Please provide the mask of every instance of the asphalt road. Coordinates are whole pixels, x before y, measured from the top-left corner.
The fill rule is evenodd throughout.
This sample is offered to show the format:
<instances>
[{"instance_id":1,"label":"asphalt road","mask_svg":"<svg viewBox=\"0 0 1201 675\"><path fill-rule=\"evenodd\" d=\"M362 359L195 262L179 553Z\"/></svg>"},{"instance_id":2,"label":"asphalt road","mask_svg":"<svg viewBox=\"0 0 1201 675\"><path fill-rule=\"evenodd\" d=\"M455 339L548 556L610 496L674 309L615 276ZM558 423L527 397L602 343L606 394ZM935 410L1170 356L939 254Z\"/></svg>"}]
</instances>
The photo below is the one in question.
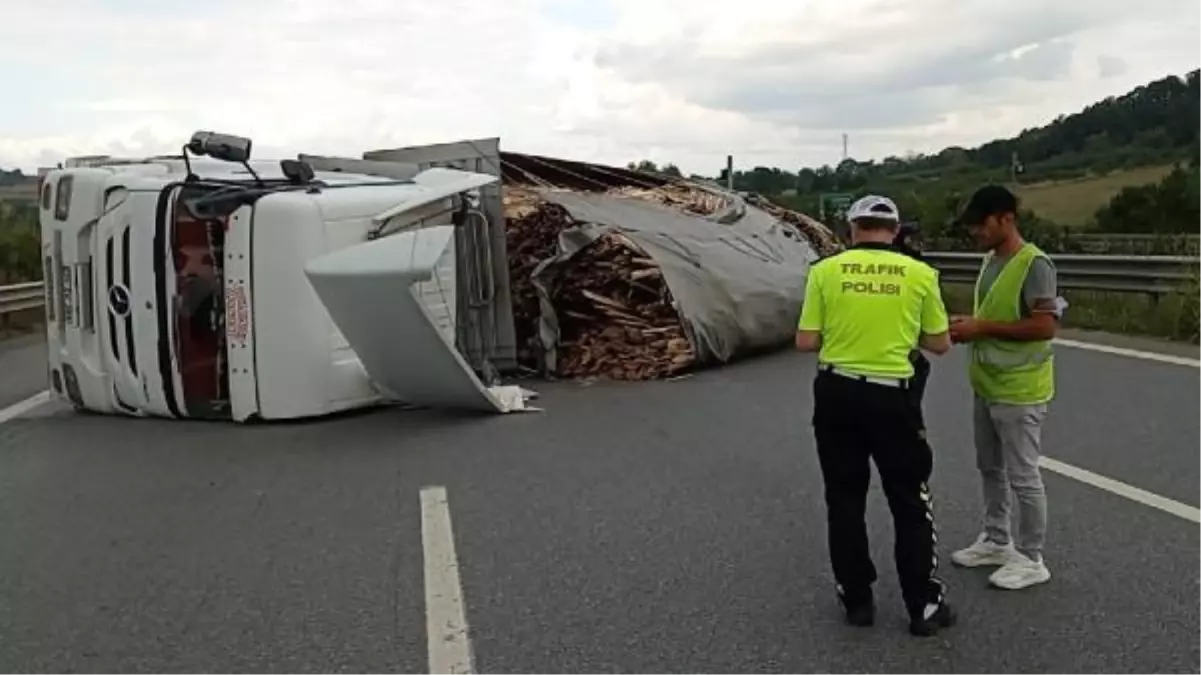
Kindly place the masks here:
<instances>
[{"instance_id":1,"label":"asphalt road","mask_svg":"<svg viewBox=\"0 0 1201 675\"><path fill-rule=\"evenodd\" d=\"M641 384L540 384L544 413L482 418L423 412L375 411L318 422L254 427L107 418L46 409L0 428L0 671L422 672L426 661L419 489L426 485L446 485L477 668L482 672L1197 672L1201 667L1198 639L1199 531L1194 523L1047 471L1051 583L1016 594L987 589L986 572L943 568L961 624L931 640L908 636L891 560L891 526L883 498L874 487L870 515L881 615L875 629L852 629L841 624L828 571L821 486L809 426L812 357L781 353L678 381ZM1195 506L1199 503L1198 369L1063 348L1058 350L1060 393L1045 431L1047 455ZM937 362L926 404L937 461L933 486L943 558L976 534L979 491L971 445L970 400L961 352Z\"/></svg>"},{"instance_id":2,"label":"asphalt road","mask_svg":"<svg viewBox=\"0 0 1201 675\"><path fill-rule=\"evenodd\" d=\"M0 410L45 390L48 385L46 358L46 344L44 336L40 332L0 341Z\"/></svg>"}]
</instances>

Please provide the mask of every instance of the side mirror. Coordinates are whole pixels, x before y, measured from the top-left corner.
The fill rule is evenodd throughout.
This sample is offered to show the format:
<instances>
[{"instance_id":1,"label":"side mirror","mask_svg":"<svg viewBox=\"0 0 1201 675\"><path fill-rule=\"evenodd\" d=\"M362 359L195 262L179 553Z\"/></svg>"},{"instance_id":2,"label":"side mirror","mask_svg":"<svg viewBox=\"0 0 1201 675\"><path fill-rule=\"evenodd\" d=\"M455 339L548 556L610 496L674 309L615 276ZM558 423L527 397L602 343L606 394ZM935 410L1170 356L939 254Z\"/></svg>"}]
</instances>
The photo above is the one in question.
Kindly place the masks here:
<instances>
[{"instance_id":1,"label":"side mirror","mask_svg":"<svg viewBox=\"0 0 1201 675\"><path fill-rule=\"evenodd\" d=\"M207 131L199 131L194 133L186 148L194 154L200 156L207 155L219 160L245 164L251 156L252 141L247 138Z\"/></svg>"},{"instance_id":2,"label":"side mirror","mask_svg":"<svg viewBox=\"0 0 1201 675\"><path fill-rule=\"evenodd\" d=\"M315 179L315 173L312 167L306 162L299 160L285 159L280 162L281 169L284 175L292 184L299 185L306 185Z\"/></svg>"}]
</instances>

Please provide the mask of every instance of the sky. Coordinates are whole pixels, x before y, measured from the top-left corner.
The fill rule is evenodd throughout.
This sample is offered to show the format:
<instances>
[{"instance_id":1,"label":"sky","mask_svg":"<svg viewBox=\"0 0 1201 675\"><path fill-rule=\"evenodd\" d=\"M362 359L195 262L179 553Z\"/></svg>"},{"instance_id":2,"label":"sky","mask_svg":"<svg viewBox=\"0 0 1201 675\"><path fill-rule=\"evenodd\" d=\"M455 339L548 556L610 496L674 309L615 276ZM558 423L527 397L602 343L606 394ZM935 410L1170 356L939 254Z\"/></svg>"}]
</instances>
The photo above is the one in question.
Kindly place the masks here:
<instances>
[{"instance_id":1,"label":"sky","mask_svg":"<svg viewBox=\"0 0 1201 675\"><path fill-rule=\"evenodd\" d=\"M1194 0L1070 0L1044 5L1038 0L256 0L40 0L7 4L0 28L0 58L10 66L0 72L0 167L33 170L79 154L139 156L177 151L194 131L204 129L249 136L257 159L292 157L304 153L358 157L366 150L499 136L502 149L613 164L645 159L675 163L686 172L715 176L731 153L737 167L776 166L792 170L840 161L845 132L850 156L861 160L975 145L1019 132L1166 75L1182 75L1200 65L1201 4Z\"/></svg>"}]
</instances>

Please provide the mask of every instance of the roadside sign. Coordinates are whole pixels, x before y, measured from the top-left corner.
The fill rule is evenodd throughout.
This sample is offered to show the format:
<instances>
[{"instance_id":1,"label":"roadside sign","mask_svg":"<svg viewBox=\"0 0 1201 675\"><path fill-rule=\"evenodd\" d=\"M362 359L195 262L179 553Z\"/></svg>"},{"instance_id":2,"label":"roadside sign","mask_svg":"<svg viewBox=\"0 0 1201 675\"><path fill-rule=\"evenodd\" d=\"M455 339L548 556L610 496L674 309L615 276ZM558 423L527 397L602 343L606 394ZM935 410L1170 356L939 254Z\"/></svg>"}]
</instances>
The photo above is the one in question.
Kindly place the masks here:
<instances>
[{"instance_id":1,"label":"roadside sign","mask_svg":"<svg viewBox=\"0 0 1201 675\"><path fill-rule=\"evenodd\" d=\"M849 207L853 200L853 195L848 193L823 193L819 199L819 206L820 216L822 221L828 223L835 220L841 220L846 211Z\"/></svg>"}]
</instances>

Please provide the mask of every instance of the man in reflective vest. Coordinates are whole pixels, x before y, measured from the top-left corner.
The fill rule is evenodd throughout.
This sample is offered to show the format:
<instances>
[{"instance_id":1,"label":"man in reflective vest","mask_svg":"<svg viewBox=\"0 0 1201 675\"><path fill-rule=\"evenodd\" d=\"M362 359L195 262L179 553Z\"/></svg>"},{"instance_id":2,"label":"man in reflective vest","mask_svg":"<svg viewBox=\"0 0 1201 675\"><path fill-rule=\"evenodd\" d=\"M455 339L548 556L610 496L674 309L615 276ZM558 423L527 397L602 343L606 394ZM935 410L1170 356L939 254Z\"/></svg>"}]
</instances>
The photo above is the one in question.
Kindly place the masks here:
<instances>
[{"instance_id":1,"label":"man in reflective vest","mask_svg":"<svg viewBox=\"0 0 1201 675\"><path fill-rule=\"evenodd\" d=\"M970 345L969 377L974 393L974 419L977 465L982 476L984 504L983 531L973 545L953 553L952 562L965 567L999 566L989 579L992 585L1013 591L1049 581L1051 575L1042 557L1047 517L1046 495L1039 468L1041 428L1054 392L1054 367L1052 346L1063 301L1057 296L1056 271L1052 262L1039 248L1023 240L1017 225L1018 199L1003 186L991 185L976 190L960 217L980 247L987 251L975 288L973 316L951 318L951 340ZM1017 523L1011 538L1010 517L1010 491L1016 496Z\"/></svg>"},{"instance_id":2,"label":"man in reflective vest","mask_svg":"<svg viewBox=\"0 0 1201 675\"><path fill-rule=\"evenodd\" d=\"M936 575L938 561L932 501L927 483L934 460L926 441L920 413L910 394L915 370L909 354L916 346L940 355L951 349L947 318L935 269L897 251L892 247L900 224L896 205L885 197L867 196L854 203L846 214L852 225L852 247L811 266L795 341L799 351L818 352L818 371L813 384L813 427L825 491L828 544L838 595L850 625L872 626L875 611L872 587L877 575L869 551L865 512L873 459L894 520L896 567L913 634L926 637L954 623L955 615L945 600L945 588Z\"/></svg>"}]
</instances>

